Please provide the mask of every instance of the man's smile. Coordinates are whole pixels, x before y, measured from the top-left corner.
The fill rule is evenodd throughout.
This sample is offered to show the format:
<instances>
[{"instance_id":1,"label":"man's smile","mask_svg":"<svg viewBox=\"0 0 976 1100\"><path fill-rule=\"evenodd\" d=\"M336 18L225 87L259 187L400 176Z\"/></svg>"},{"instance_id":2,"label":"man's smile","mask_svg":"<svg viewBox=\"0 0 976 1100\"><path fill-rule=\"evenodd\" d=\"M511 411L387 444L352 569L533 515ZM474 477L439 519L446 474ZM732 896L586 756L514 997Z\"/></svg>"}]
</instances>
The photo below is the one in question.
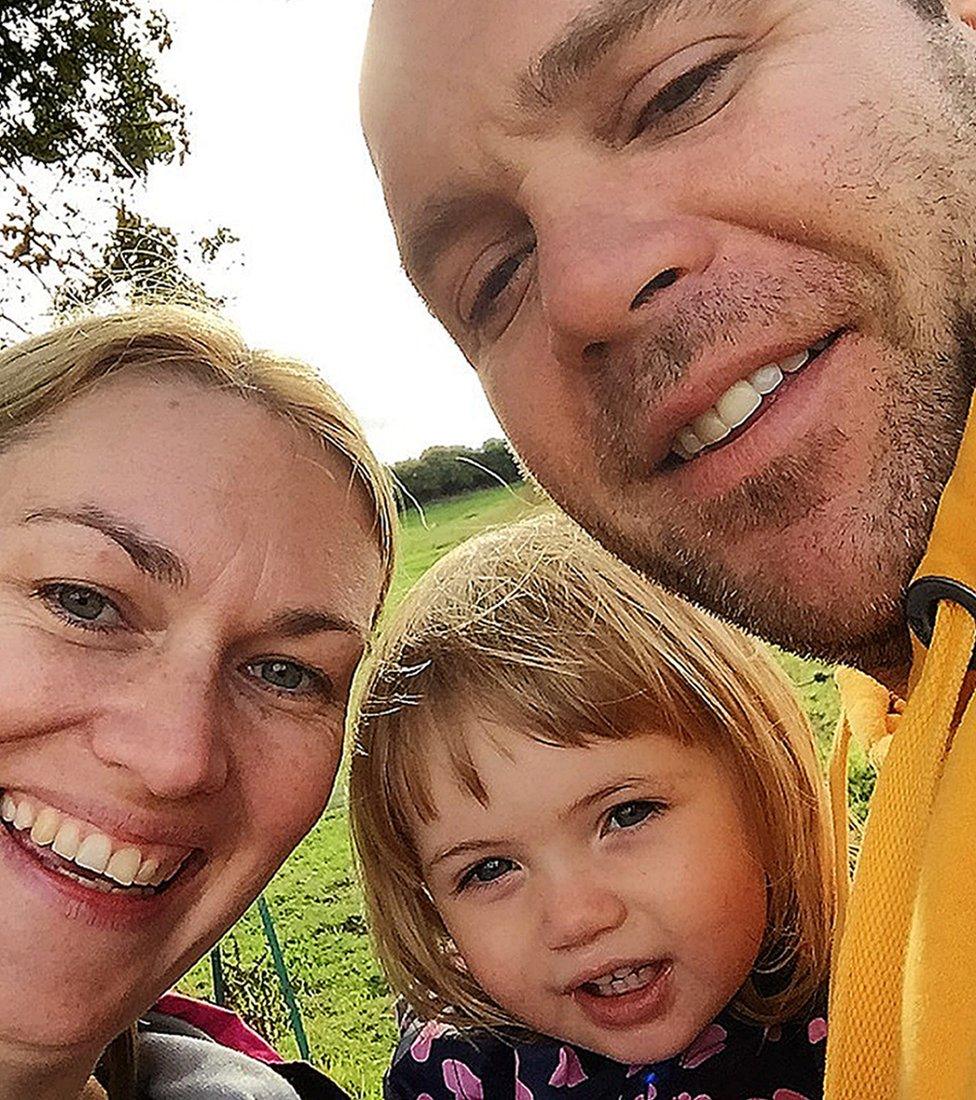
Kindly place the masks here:
<instances>
[{"instance_id":1,"label":"man's smile","mask_svg":"<svg viewBox=\"0 0 976 1100\"><path fill-rule=\"evenodd\" d=\"M733 383L708 410L698 415L675 434L667 462L688 462L732 442L752 426L771 406L776 397L792 377L802 371L842 335L838 331L803 350L758 368L747 377Z\"/></svg>"}]
</instances>

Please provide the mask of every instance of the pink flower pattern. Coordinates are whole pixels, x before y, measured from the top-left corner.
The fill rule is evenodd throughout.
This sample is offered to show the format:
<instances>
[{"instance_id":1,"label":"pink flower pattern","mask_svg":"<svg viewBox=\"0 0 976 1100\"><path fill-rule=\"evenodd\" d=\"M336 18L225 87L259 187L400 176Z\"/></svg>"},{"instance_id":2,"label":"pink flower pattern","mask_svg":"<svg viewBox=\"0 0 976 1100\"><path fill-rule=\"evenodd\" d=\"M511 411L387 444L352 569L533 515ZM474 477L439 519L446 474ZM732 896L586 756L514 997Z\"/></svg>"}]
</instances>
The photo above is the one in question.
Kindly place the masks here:
<instances>
[{"instance_id":1,"label":"pink flower pattern","mask_svg":"<svg viewBox=\"0 0 976 1100\"><path fill-rule=\"evenodd\" d=\"M448 1059L443 1064L442 1068L444 1083L457 1100L484 1100L483 1087L482 1082L465 1063L455 1059Z\"/></svg>"},{"instance_id":2,"label":"pink flower pattern","mask_svg":"<svg viewBox=\"0 0 976 1100\"><path fill-rule=\"evenodd\" d=\"M587 1076L583 1070L577 1054L570 1048L563 1045L560 1049L557 1067L549 1081L550 1085L557 1087L566 1087L571 1088L587 1080Z\"/></svg>"},{"instance_id":3,"label":"pink flower pattern","mask_svg":"<svg viewBox=\"0 0 976 1100\"><path fill-rule=\"evenodd\" d=\"M724 1050L728 1032L721 1026L713 1023L703 1030L699 1035L680 1057L680 1065L686 1069L694 1069ZM689 1100L694 1099L689 1096Z\"/></svg>"},{"instance_id":4,"label":"pink flower pattern","mask_svg":"<svg viewBox=\"0 0 976 1100\"><path fill-rule=\"evenodd\" d=\"M680 1055L654 1064L626 1065L557 1040L533 1039L522 1042L500 1036L465 1034L442 1024L417 1025L404 1040L386 1083L388 1100L485 1100L485 1096L507 1096L514 1100L724 1100L728 1096L748 1097L752 1100L821 1100L826 1027L823 1011L824 996L806 1019L766 1030L725 1015L704 1029Z\"/></svg>"}]
</instances>

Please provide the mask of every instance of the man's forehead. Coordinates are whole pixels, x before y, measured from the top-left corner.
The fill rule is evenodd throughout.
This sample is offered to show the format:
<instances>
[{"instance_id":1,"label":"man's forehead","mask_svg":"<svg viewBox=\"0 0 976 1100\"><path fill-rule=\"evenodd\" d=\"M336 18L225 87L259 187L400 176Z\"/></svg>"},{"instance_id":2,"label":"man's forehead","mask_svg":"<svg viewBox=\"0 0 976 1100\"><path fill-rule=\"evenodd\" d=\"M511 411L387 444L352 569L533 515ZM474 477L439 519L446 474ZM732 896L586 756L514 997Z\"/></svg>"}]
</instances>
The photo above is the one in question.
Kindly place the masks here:
<instances>
[{"instance_id":1,"label":"man's forehead","mask_svg":"<svg viewBox=\"0 0 976 1100\"><path fill-rule=\"evenodd\" d=\"M621 42L668 17L697 16L748 8L758 0L531 0L488 0L460 3L455 0L376 0L363 70L362 107L366 137L398 229L405 220L431 220L417 204L434 207L432 218L439 219L444 195L465 197L464 174L475 176L483 149L479 143L494 124L509 133L533 126L533 113L543 112L569 98L591 70ZM431 180L431 171L435 163L454 165L454 180Z\"/></svg>"}]
</instances>

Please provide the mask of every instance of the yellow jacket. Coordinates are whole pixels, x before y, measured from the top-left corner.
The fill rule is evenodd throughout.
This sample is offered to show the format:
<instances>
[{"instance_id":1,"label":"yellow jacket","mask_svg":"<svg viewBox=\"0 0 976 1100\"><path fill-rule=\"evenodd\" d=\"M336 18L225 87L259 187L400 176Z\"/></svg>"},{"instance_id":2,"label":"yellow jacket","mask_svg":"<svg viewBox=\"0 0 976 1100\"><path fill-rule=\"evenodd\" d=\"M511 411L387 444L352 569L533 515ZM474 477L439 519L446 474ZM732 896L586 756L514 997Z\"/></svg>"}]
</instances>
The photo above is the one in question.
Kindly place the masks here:
<instances>
[{"instance_id":1,"label":"yellow jacket","mask_svg":"<svg viewBox=\"0 0 976 1100\"><path fill-rule=\"evenodd\" d=\"M885 690L867 677L848 672L838 675L845 711L831 776L837 851L846 851L846 741L848 730L879 746L890 741L878 778L853 885L847 899L846 860L838 861L839 914L832 979L825 1100L971 1100L976 1092L976 703L957 715L976 638L976 410L974 405L955 469L942 497L928 548L911 587L907 604L915 654L905 713Z\"/></svg>"}]
</instances>

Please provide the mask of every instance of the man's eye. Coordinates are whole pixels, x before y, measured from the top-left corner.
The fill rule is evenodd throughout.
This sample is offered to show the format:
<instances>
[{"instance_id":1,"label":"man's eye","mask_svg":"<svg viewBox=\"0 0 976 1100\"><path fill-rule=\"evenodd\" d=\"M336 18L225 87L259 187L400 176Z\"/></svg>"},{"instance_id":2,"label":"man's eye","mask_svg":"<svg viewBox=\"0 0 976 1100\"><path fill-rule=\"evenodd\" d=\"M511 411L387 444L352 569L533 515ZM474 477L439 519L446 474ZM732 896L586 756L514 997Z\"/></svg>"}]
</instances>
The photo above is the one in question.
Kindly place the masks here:
<instances>
[{"instance_id":1,"label":"man's eye","mask_svg":"<svg viewBox=\"0 0 976 1100\"><path fill-rule=\"evenodd\" d=\"M114 629L122 624L122 617L117 607L103 594L88 586L63 582L44 585L35 593L53 613L65 622L85 630L102 631Z\"/></svg>"},{"instance_id":2,"label":"man's eye","mask_svg":"<svg viewBox=\"0 0 976 1100\"><path fill-rule=\"evenodd\" d=\"M265 658L250 663L244 667L248 674L280 694L298 696L316 694L332 696L332 682L321 672L284 658Z\"/></svg>"},{"instance_id":3,"label":"man's eye","mask_svg":"<svg viewBox=\"0 0 976 1100\"><path fill-rule=\"evenodd\" d=\"M463 890L470 886L486 885L500 879L517 868L513 860L493 857L479 862L465 872L459 884L459 891Z\"/></svg>"},{"instance_id":4,"label":"man's eye","mask_svg":"<svg viewBox=\"0 0 976 1100\"><path fill-rule=\"evenodd\" d=\"M484 324L492 315L498 306L500 300L510 288L526 262L533 253L535 247L533 243L508 256L485 276L478 288L468 314L468 323L475 327Z\"/></svg>"},{"instance_id":5,"label":"man's eye","mask_svg":"<svg viewBox=\"0 0 976 1100\"><path fill-rule=\"evenodd\" d=\"M606 819L606 831L632 829L653 817L659 816L664 810L663 803L646 800L636 800L618 805L609 812Z\"/></svg>"},{"instance_id":6,"label":"man's eye","mask_svg":"<svg viewBox=\"0 0 976 1100\"><path fill-rule=\"evenodd\" d=\"M657 123L669 123L684 108L696 105L698 100L708 101L708 93L737 58L737 54L725 54L679 76L653 97L643 108L633 126L628 140L633 140Z\"/></svg>"}]
</instances>

